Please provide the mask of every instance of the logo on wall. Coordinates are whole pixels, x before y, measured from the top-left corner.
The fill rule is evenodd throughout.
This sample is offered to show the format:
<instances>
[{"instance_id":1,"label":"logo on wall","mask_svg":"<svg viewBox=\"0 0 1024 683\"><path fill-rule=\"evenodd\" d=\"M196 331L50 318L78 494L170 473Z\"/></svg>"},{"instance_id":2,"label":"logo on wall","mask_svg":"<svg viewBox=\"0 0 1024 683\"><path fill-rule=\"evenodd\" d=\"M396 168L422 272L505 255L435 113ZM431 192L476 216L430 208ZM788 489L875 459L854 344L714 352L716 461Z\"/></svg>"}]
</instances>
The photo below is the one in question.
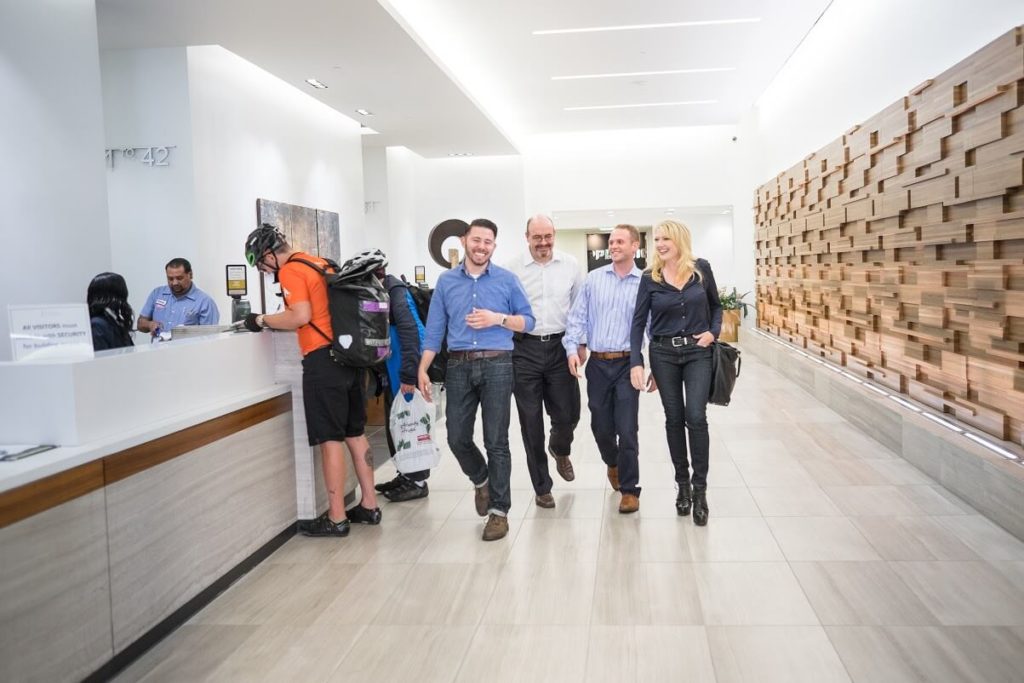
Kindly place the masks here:
<instances>
[{"instance_id":1,"label":"logo on wall","mask_svg":"<svg viewBox=\"0 0 1024 683\"><path fill-rule=\"evenodd\" d=\"M587 235L587 249L588 271L591 271L611 263L608 250L608 245L610 233L605 232L601 233L592 233ZM638 268L645 269L647 264L646 259L647 248L646 243L646 233L640 231L640 246L634 259Z\"/></svg>"},{"instance_id":2,"label":"logo on wall","mask_svg":"<svg viewBox=\"0 0 1024 683\"><path fill-rule=\"evenodd\" d=\"M465 233L469 226L466 221L459 219L448 219L436 225L432 230L428 239L428 249L431 256L436 263L443 268L447 269L451 267L449 256L450 252L454 250L461 254L462 248L460 239Z\"/></svg>"}]
</instances>

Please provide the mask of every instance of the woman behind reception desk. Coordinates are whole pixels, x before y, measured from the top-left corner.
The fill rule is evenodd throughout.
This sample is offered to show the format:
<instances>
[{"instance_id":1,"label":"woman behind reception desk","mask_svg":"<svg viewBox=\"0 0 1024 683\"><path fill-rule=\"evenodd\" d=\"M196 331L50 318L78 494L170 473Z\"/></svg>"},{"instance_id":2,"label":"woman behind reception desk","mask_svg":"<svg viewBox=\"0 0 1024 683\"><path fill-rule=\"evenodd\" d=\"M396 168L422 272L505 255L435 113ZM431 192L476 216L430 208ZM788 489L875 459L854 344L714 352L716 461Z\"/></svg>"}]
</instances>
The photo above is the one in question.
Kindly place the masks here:
<instances>
[{"instance_id":1,"label":"woman behind reception desk","mask_svg":"<svg viewBox=\"0 0 1024 683\"><path fill-rule=\"evenodd\" d=\"M132 336L133 312L128 300L128 291L124 278L117 273L105 272L94 277L88 286L87 297L92 333L93 345L95 351L125 347L134 345Z\"/></svg>"}]
</instances>

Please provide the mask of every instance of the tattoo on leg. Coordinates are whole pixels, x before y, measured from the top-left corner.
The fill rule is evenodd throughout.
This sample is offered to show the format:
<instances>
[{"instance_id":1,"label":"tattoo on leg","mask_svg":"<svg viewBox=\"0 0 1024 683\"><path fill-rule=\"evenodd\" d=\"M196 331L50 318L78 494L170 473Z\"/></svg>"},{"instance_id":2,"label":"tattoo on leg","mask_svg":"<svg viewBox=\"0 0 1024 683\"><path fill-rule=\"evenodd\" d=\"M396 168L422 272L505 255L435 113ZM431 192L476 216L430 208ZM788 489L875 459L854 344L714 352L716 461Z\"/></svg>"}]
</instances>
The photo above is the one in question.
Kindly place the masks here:
<instances>
[{"instance_id":1,"label":"tattoo on leg","mask_svg":"<svg viewBox=\"0 0 1024 683\"><path fill-rule=\"evenodd\" d=\"M372 449L368 448L365 453L364 458L367 465L372 469L374 464Z\"/></svg>"}]
</instances>

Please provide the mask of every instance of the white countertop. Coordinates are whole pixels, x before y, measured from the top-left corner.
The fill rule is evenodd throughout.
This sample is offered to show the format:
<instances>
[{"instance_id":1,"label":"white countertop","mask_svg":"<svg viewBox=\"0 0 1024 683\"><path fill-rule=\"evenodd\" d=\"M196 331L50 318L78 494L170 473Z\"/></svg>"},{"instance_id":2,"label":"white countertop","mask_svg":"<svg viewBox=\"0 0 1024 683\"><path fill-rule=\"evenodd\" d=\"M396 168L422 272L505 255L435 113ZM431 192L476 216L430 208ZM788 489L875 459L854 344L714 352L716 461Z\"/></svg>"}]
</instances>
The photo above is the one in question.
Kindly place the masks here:
<instances>
[{"instance_id":1,"label":"white countertop","mask_svg":"<svg viewBox=\"0 0 1024 683\"><path fill-rule=\"evenodd\" d=\"M181 412L152 423L141 426L127 428L116 436L77 446L61 447L13 462L0 462L0 493L20 486L173 433L288 392L291 386L280 384L238 395L216 403L199 407L192 406Z\"/></svg>"}]
</instances>

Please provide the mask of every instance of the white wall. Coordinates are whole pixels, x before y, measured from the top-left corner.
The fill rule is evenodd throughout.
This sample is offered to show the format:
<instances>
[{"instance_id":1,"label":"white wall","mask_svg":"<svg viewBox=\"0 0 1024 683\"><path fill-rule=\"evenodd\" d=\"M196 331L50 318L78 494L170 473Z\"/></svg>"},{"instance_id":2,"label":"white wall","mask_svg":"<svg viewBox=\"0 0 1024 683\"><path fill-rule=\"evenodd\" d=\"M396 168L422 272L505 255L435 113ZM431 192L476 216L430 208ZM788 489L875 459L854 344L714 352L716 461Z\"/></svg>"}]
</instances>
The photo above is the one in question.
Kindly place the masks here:
<instances>
[{"instance_id":1,"label":"white wall","mask_svg":"<svg viewBox=\"0 0 1024 683\"><path fill-rule=\"evenodd\" d=\"M303 92L218 46L188 47L187 51L189 94L193 135L196 223L200 255L193 264L201 285L214 296L221 308L222 321L230 321L230 302L224 292L224 265L244 263L243 245L246 235L256 227L255 199L263 198L336 212L340 215L341 251L343 258L376 244L378 240L364 231L362 150L358 124ZM259 288L256 270L249 269L250 300L257 301Z\"/></svg>"},{"instance_id":2,"label":"white wall","mask_svg":"<svg viewBox=\"0 0 1024 683\"><path fill-rule=\"evenodd\" d=\"M978 0L968 3L957 0L835 0L759 100L754 133L761 147L756 160L761 184L906 94L922 82L948 69L1011 28L1024 22L1024 3L1020 0Z\"/></svg>"},{"instance_id":3,"label":"white wall","mask_svg":"<svg viewBox=\"0 0 1024 683\"><path fill-rule=\"evenodd\" d=\"M93 275L111 268L103 158L104 139L95 7L93 0L0 0L0 204L4 209L0 232L3 236L6 263L0 270L0 360L10 359L6 305L14 303L39 304L85 301L86 289Z\"/></svg>"},{"instance_id":4,"label":"white wall","mask_svg":"<svg viewBox=\"0 0 1024 683\"><path fill-rule=\"evenodd\" d=\"M406 147L388 147L385 152L386 160L389 231L392 248L389 253L389 271L395 275L405 274L410 281L414 281L414 266L422 264L427 267L427 281L433 286L440 271L427 255L426 238L417 224L416 205L417 161L421 158Z\"/></svg>"},{"instance_id":5,"label":"white wall","mask_svg":"<svg viewBox=\"0 0 1024 683\"><path fill-rule=\"evenodd\" d=\"M391 225L388 194L387 155L385 147L364 147L362 151L364 194L364 229L367 235L373 235L374 247L382 249L391 261L393 251L390 227ZM411 271L408 277L412 278Z\"/></svg>"},{"instance_id":6,"label":"white wall","mask_svg":"<svg viewBox=\"0 0 1024 683\"><path fill-rule=\"evenodd\" d=\"M101 52L105 131L108 148L170 146L164 167L142 164L138 153L133 161L115 153L113 168L107 168L107 192L110 215L110 234L113 269L124 276L128 284L131 303L137 314L153 287L166 284L164 266L172 257L188 258L196 270L200 256L195 209L191 121L189 108L186 48L166 48L147 50L114 50ZM200 287L217 297L220 274L202 269L194 271Z\"/></svg>"}]
</instances>

